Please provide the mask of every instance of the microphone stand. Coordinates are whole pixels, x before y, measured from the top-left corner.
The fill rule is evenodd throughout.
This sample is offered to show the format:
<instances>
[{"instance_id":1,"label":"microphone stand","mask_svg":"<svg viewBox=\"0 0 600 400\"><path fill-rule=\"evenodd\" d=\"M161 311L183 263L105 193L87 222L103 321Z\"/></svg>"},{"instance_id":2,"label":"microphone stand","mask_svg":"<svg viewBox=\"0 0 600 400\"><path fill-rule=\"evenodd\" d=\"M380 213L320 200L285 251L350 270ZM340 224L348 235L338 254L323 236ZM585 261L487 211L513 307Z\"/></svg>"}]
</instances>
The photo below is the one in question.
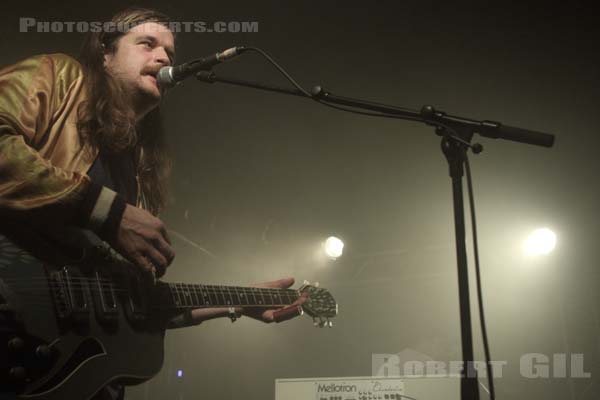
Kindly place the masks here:
<instances>
[{"instance_id":1,"label":"microphone stand","mask_svg":"<svg viewBox=\"0 0 600 400\"><path fill-rule=\"evenodd\" d=\"M484 149L479 143L471 144L474 133L491 138L498 138L547 147L552 147L554 143L554 135L507 126L491 121L480 121L446 114L428 105L423 106L420 112L413 110L356 99L333 95L318 86L312 90L312 97L297 89L291 89L255 82L223 77L218 77L213 71L201 71L195 75L198 80L209 83L219 82L262 90L303 97L307 97L320 102L329 103L377 112L383 115L392 115L401 119L422 122L436 127L435 132L438 136L442 136L441 148L449 166L449 174L452 181L456 248L457 258L462 355L464 365L461 377L461 400L479 400L477 372L474 366L474 356L472 335L466 246L463 189L462 182L466 152L470 147L476 155Z\"/></svg>"}]
</instances>

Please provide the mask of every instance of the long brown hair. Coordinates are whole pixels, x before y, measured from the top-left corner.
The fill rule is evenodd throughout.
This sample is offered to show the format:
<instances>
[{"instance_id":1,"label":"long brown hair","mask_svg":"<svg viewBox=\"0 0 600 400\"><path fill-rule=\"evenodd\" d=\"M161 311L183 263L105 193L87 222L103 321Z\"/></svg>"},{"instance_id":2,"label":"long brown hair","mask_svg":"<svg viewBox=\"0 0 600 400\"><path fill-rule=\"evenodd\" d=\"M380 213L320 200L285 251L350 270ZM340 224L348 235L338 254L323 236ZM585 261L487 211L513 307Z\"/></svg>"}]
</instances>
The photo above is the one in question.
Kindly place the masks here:
<instances>
[{"instance_id":1,"label":"long brown hair","mask_svg":"<svg viewBox=\"0 0 600 400\"><path fill-rule=\"evenodd\" d=\"M135 151L138 157L137 172L141 186L141 195L147 209L154 214L158 214L165 206L167 198L167 181L171 168L171 161L167 154L164 129L159 108L155 108L136 124L134 111L122 87L104 68L104 53L109 52L114 53L117 49L118 41L130 29L137 25L148 22L155 22L168 26L170 19L164 14L157 11L143 8L129 8L114 15L111 21L116 28L89 33L83 43L79 58L83 68L86 88L88 96L87 101L81 103L78 110L78 129L82 139L90 142L100 150L109 154L116 154L127 151Z\"/></svg>"}]
</instances>

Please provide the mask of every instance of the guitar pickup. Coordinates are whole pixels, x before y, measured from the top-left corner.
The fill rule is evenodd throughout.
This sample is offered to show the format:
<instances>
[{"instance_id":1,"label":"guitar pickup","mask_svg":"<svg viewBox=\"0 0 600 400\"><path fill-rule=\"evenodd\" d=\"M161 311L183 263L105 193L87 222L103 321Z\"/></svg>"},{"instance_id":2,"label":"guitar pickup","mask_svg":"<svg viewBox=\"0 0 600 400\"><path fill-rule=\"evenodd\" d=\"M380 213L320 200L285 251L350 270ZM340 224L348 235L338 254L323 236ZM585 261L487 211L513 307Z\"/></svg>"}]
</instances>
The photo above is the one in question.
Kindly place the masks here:
<instances>
[{"instance_id":1,"label":"guitar pickup","mask_svg":"<svg viewBox=\"0 0 600 400\"><path fill-rule=\"evenodd\" d=\"M50 273L55 302L59 318L63 320L70 319L78 323L88 322L89 316L89 306L87 290L87 284L84 278L76 269L64 266L60 271L54 271Z\"/></svg>"},{"instance_id":2,"label":"guitar pickup","mask_svg":"<svg viewBox=\"0 0 600 400\"><path fill-rule=\"evenodd\" d=\"M148 308L146 298L141 280L139 276L132 274L128 280L129 289L127 298L125 302L125 310L128 317L132 323L139 322L146 320Z\"/></svg>"},{"instance_id":3,"label":"guitar pickup","mask_svg":"<svg viewBox=\"0 0 600 400\"><path fill-rule=\"evenodd\" d=\"M118 321L118 303L115 291L114 283L99 272L95 271L94 276L95 278L93 284L94 286L93 291L96 301L94 302L96 311L96 317L100 323L114 323Z\"/></svg>"}]
</instances>

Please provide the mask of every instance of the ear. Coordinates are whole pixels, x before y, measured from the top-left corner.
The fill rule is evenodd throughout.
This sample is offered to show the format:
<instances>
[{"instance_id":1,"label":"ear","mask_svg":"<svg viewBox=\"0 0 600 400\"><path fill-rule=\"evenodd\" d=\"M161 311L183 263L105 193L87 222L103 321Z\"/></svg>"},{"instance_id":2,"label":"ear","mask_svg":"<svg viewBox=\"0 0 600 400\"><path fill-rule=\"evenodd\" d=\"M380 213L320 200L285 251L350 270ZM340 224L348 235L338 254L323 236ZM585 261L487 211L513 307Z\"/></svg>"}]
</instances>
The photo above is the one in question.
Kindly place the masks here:
<instances>
[{"instance_id":1,"label":"ear","mask_svg":"<svg viewBox=\"0 0 600 400\"><path fill-rule=\"evenodd\" d=\"M109 65L110 65L113 59L114 55L113 53L107 50L104 44L102 44L103 58L103 65L105 68Z\"/></svg>"},{"instance_id":2,"label":"ear","mask_svg":"<svg viewBox=\"0 0 600 400\"><path fill-rule=\"evenodd\" d=\"M104 53L103 60L104 58L103 65L106 68L112 61L112 54L106 53Z\"/></svg>"}]
</instances>

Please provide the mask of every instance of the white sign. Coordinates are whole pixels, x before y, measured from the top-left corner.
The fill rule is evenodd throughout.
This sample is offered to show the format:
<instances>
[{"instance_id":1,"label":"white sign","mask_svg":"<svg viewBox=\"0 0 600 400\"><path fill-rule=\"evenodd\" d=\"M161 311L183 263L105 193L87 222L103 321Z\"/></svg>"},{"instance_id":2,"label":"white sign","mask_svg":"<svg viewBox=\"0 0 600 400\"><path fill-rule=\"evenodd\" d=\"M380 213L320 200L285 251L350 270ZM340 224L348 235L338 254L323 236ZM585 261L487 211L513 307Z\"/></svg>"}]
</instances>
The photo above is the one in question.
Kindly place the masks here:
<instances>
[{"instance_id":1,"label":"white sign","mask_svg":"<svg viewBox=\"0 0 600 400\"><path fill-rule=\"evenodd\" d=\"M457 376L430 377L386 377L373 376L369 377L343 377L321 378L287 379L275 379L275 400L407 400L411 399L436 400L446 400L459 399L460 389L460 382Z\"/></svg>"}]
</instances>

